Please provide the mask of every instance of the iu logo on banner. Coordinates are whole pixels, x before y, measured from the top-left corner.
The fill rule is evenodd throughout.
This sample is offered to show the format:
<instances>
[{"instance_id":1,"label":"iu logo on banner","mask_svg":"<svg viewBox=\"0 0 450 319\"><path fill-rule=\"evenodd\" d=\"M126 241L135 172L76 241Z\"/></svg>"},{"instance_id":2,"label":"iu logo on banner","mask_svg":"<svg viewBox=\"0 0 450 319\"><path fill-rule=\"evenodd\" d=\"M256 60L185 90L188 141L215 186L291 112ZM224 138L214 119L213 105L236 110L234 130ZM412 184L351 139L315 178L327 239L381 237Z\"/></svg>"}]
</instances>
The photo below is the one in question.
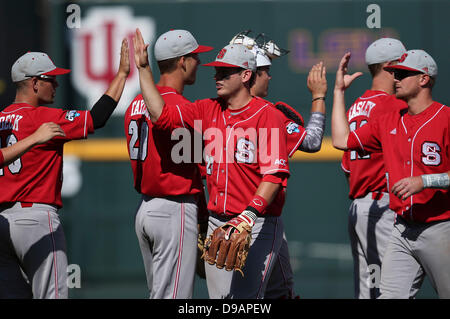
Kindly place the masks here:
<instances>
[{"instance_id":1,"label":"iu logo on banner","mask_svg":"<svg viewBox=\"0 0 450 319\"><path fill-rule=\"evenodd\" d=\"M86 15L81 21L81 28L72 29L71 53L72 79L73 85L79 93L87 99L89 109L106 90L116 73L119 65L122 38L127 37L130 51L130 58L131 70L121 99L113 115L123 115L129 104L140 90L138 73L134 63L134 54L132 38L136 28L140 28L146 43L153 43L155 36L155 21L148 17L136 17L130 7L123 6L119 7L94 7L89 9ZM149 59L153 55L149 54Z\"/></svg>"}]
</instances>

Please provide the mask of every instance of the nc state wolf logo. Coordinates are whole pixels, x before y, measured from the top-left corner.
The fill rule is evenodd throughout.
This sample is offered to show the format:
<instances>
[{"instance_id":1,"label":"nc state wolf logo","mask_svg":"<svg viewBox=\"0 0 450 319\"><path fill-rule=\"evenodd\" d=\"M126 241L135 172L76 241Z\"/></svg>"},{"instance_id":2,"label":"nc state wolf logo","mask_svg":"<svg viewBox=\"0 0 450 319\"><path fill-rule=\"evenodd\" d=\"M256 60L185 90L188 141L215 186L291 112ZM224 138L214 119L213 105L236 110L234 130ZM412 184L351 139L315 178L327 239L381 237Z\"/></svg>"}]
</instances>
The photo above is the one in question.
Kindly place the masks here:
<instances>
[{"instance_id":1,"label":"nc state wolf logo","mask_svg":"<svg viewBox=\"0 0 450 319\"><path fill-rule=\"evenodd\" d=\"M72 30L72 46L71 50L72 62L72 83L79 93L87 99L87 104L90 108L105 91L116 74L120 59L120 50L122 39L126 36L129 46L131 70L120 102L113 115L123 115L129 103L140 90L138 74L134 65L133 55L134 55L132 38L136 28L140 28L147 43L151 43L155 36L155 23L153 19L146 17L135 17L132 10L128 7L93 7L87 11L86 15L82 20L82 28Z\"/></svg>"}]
</instances>

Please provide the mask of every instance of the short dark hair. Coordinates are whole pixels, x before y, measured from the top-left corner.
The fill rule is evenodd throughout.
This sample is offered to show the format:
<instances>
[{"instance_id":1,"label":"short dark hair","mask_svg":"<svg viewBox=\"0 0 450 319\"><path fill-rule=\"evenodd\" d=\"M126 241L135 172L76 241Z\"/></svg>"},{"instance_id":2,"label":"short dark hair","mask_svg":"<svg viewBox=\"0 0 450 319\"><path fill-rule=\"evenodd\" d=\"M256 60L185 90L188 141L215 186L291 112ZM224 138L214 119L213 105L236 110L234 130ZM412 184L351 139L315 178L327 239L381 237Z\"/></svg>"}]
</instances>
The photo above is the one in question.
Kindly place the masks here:
<instances>
[{"instance_id":1,"label":"short dark hair","mask_svg":"<svg viewBox=\"0 0 450 319\"><path fill-rule=\"evenodd\" d=\"M430 89L431 91L434 86L436 81L436 77L429 76L429 82L428 82L426 87L429 87Z\"/></svg>"},{"instance_id":2,"label":"short dark hair","mask_svg":"<svg viewBox=\"0 0 450 319\"><path fill-rule=\"evenodd\" d=\"M26 88L27 86L27 81L30 79L25 79L27 80L23 80L18 82L14 82L17 91L20 91Z\"/></svg>"},{"instance_id":3,"label":"short dark hair","mask_svg":"<svg viewBox=\"0 0 450 319\"><path fill-rule=\"evenodd\" d=\"M373 78L382 71L383 67L383 63L378 63L369 65L368 64L368 68L371 74L372 78Z\"/></svg>"},{"instance_id":4,"label":"short dark hair","mask_svg":"<svg viewBox=\"0 0 450 319\"><path fill-rule=\"evenodd\" d=\"M176 66L181 57L175 57L173 58L172 58L160 61L157 62L160 72L160 74L169 73L175 70L176 68Z\"/></svg>"}]
</instances>

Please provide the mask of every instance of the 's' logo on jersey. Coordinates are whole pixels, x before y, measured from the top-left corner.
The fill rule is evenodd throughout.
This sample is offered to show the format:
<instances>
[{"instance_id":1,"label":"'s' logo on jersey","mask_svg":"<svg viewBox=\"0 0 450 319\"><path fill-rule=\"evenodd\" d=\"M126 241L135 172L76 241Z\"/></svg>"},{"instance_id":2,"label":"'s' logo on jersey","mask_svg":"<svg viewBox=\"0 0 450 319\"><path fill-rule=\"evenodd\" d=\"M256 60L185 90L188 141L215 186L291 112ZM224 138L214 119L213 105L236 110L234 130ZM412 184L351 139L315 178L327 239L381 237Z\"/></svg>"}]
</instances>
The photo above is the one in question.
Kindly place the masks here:
<instances>
[{"instance_id":1,"label":"'s' logo on jersey","mask_svg":"<svg viewBox=\"0 0 450 319\"><path fill-rule=\"evenodd\" d=\"M293 122L290 122L286 127L287 132L288 134L299 133L299 125Z\"/></svg>"},{"instance_id":2,"label":"'s' logo on jersey","mask_svg":"<svg viewBox=\"0 0 450 319\"><path fill-rule=\"evenodd\" d=\"M237 141L235 157L238 162L245 163L253 163L255 159L255 151L256 149L254 144L250 141L244 138L242 138Z\"/></svg>"},{"instance_id":3,"label":"'s' logo on jersey","mask_svg":"<svg viewBox=\"0 0 450 319\"><path fill-rule=\"evenodd\" d=\"M77 112L79 111L73 110L69 111L67 111L66 114L65 119L70 121L72 122L74 121L76 117L80 116L80 113Z\"/></svg>"},{"instance_id":4,"label":"'s' logo on jersey","mask_svg":"<svg viewBox=\"0 0 450 319\"><path fill-rule=\"evenodd\" d=\"M441 163L441 157L440 153L441 149L439 145L437 143L431 142L424 142L422 145L422 163L428 166L439 166Z\"/></svg>"}]
</instances>

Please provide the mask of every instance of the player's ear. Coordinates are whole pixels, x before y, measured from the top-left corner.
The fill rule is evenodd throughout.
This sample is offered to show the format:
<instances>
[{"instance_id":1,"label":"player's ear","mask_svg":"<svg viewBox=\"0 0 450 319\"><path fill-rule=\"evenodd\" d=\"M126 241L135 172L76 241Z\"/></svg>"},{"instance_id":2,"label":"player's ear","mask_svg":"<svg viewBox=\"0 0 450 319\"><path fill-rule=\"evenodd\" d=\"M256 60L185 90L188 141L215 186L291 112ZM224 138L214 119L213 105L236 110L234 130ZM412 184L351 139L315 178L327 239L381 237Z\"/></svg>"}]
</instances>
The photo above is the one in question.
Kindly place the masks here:
<instances>
[{"instance_id":1,"label":"player's ear","mask_svg":"<svg viewBox=\"0 0 450 319\"><path fill-rule=\"evenodd\" d=\"M37 93L38 87L38 78L36 77L34 77L30 79L31 87L35 93L36 91Z\"/></svg>"},{"instance_id":2,"label":"player's ear","mask_svg":"<svg viewBox=\"0 0 450 319\"><path fill-rule=\"evenodd\" d=\"M182 70L184 70L185 72L186 68L186 58L185 56L181 56L178 61L177 64L178 62L178 66L182 68Z\"/></svg>"},{"instance_id":3,"label":"player's ear","mask_svg":"<svg viewBox=\"0 0 450 319\"><path fill-rule=\"evenodd\" d=\"M249 82L252 76L253 72L250 70L243 70L241 73L241 78L243 83Z\"/></svg>"},{"instance_id":4,"label":"player's ear","mask_svg":"<svg viewBox=\"0 0 450 319\"><path fill-rule=\"evenodd\" d=\"M420 74L419 81L419 82L422 87L426 86L426 85L429 81L429 76L428 76L424 74Z\"/></svg>"},{"instance_id":5,"label":"player's ear","mask_svg":"<svg viewBox=\"0 0 450 319\"><path fill-rule=\"evenodd\" d=\"M421 74L420 80L420 84L422 87L426 87L431 88L434 86L434 80L430 76L425 74Z\"/></svg>"}]
</instances>

